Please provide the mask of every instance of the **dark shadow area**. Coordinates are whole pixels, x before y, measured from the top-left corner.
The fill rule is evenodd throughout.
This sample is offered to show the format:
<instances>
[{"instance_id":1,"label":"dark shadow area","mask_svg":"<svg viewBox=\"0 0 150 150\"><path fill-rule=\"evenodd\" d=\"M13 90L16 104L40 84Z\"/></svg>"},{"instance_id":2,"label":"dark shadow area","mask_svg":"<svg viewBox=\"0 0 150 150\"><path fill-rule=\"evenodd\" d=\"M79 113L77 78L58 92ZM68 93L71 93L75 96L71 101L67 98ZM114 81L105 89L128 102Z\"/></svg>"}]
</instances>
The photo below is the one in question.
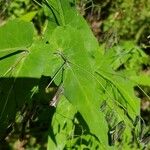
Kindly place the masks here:
<instances>
[{"instance_id":1,"label":"dark shadow area","mask_svg":"<svg viewBox=\"0 0 150 150\"><path fill-rule=\"evenodd\" d=\"M48 84L51 80L51 78L49 77L43 76L39 79L35 78L0 78L0 149L9 149L9 145L8 145L7 141L10 137L10 139L16 138L21 140L19 141L28 141L29 138L33 137L36 139L36 143L33 144L32 147L37 143L40 143L42 148L42 144L43 144L43 148L41 149L46 149L44 145L47 141L47 134L49 126L51 122L52 115L54 114L54 109L50 108L49 106L49 102L54 94L55 93L56 85L54 84L51 85L51 91L46 93L45 89ZM25 142L24 146L27 144Z\"/></svg>"},{"instance_id":2,"label":"dark shadow area","mask_svg":"<svg viewBox=\"0 0 150 150\"><path fill-rule=\"evenodd\" d=\"M76 117L79 123L78 124L74 122L75 126L75 132L74 130L75 135L79 136L78 135L86 134L90 132L90 130L86 122L80 113L78 112L77 114L76 112L75 119Z\"/></svg>"}]
</instances>

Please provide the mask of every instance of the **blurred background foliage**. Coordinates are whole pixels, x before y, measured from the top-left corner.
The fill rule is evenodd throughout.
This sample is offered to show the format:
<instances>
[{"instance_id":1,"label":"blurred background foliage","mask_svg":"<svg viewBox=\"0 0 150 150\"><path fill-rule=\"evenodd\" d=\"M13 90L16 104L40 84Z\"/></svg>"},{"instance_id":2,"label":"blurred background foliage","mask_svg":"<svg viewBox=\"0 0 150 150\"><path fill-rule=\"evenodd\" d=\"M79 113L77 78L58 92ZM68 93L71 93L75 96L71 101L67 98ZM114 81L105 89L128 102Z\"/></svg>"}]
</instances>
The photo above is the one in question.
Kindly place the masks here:
<instances>
[{"instance_id":1,"label":"blurred background foliage","mask_svg":"<svg viewBox=\"0 0 150 150\"><path fill-rule=\"evenodd\" d=\"M80 13L86 19L90 26L94 34L97 38L100 44L100 47L106 51L110 49L115 49L116 53L118 53L117 48L118 50L120 46L123 49L127 48L130 50L134 48L133 42L139 47L134 49L135 53L131 53L130 57L122 59L122 64L119 66L116 65L119 63L114 64L114 69L119 70L119 71L125 69L132 71L133 69L136 73L141 72L149 76L150 78L150 12L150 0L74 0L77 9ZM12 135L8 136L7 139L12 146L16 149L20 149L26 145L26 148L36 147L36 149L46 149L47 135L49 124L46 114L49 112L49 107L46 108L44 103L38 104L37 105L34 112L32 112L34 105L29 108L24 110L24 116L28 117L32 113L35 118L32 122L33 128L29 127L30 119L25 120L25 125L24 129L20 129L20 124L22 124L22 119L17 119L16 123L15 128ZM41 5L42 0L0 0L0 25L11 19L18 18L29 21L33 22L36 28L39 35L43 34L46 24L46 22L49 17ZM141 98L141 114L144 119L148 129L150 129L150 123L149 119L150 113L150 102L143 92L135 87L135 91L137 96ZM150 89L146 86L142 86L142 88L149 96ZM21 135L25 139L21 142L17 140ZM40 120L36 120L36 114L40 115ZM138 51L139 48L143 50L143 53ZM38 126L40 128L34 128L34 126Z\"/></svg>"}]
</instances>

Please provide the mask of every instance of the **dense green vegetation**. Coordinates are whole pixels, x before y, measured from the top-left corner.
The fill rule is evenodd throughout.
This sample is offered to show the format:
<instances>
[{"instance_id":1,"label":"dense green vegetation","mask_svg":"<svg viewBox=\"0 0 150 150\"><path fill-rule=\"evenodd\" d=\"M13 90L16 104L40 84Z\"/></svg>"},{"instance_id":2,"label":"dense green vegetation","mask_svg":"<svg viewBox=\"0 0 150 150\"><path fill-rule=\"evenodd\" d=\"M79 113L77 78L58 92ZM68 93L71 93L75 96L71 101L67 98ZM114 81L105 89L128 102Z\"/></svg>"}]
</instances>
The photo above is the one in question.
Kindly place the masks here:
<instances>
[{"instance_id":1,"label":"dense green vegetation","mask_svg":"<svg viewBox=\"0 0 150 150\"><path fill-rule=\"evenodd\" d=\"M149 61L149 12L148 1L139 0L138 2L125 0L108 1L86 0L41 0L37 1L21 0L15 0L13 1L0 1L0 149L46 149L50 150L61 149L96 149L100 150L119 149L148 149L150 136L149 107L149 88L150 84Z\"/></svg>"}]
</instances>

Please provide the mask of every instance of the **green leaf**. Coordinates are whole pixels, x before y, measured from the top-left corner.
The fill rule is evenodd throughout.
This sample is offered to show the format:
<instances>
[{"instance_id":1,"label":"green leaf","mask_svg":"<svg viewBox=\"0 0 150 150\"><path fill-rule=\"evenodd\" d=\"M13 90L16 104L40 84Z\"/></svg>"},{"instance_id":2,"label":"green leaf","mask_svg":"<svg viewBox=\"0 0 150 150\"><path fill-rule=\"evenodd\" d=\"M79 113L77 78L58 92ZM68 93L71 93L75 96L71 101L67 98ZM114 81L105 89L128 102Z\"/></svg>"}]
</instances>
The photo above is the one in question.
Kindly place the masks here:
<instances>
[{"instance_id":1,"label":"green leaf","mask_svg":"<svg viewBox=\"0 0 150 150\"><path fill-rule=\"evenodd\" d=\"M56 25L63 26L67 25L76 13L75 9L72 7L71 6L70 2L72 1L66 0L44 0L43 2L47 7L48 11L50 12L49 14L51 18L51 20L55 21L58 24Z\"/></svg>"},{"instance_id":2,"label":"green leaf","mask_svg":"<svg viewBox=\"0 0 150 150\"><path fill-rule=\"evenodd\" d=\"M133 88L135 84L135 83L124 77L122 77L113 72L107 72L102 69L99 69L98 75L99 73L100 77L106 80L112 85L114 86L114 88L118 90L118 94L120 94L122 98L121 100L118 99L117 101L124 107L125 107L126 110L127 108L127 113L128 111L130 117L134 120L136 116L140 114L140 103L139 99L135 96L134 92L134 88ZM113 99L112 96L111 99Z\"/></svg>"},{"instance_id":3,"label":"green leaf","mask_svg":"<svg viewBox=\"0 0 150 150\"><path fill-rule=\"evenodd\" d=\"M128 47L128 49L125 49L123 53L124 54L121 54L123 50L122 49L119 45L115 50L115 47L113 48L102 56L98 55L97 54L96 61L96 67L97 67L96 71L99 76L99 81L102 82L102 78L106 83L109 83L109 85L106 85L110 87L109 91L107 88L107 93L108 97L112 100L114 99L114 100L122 105L127 111L130 117L134 120L135 116L140 114L140 103L139 99L135 96L134 90L134 86L138 85L134 81L129 78L136 74L132 71L132 73L127 73L127 70L121 72L115 72L114 69L118 68L113 66L115 65L113 64L121 65L121 64L126 62L126 61L130 56L131 49L133 49L133 46L132 48ZM120 95L118 99L117 99L112 95L112 91L110 91L111 88L117 90L117 94L115 95ZM104 83L102 83L103 87L106 87ZM124 44L130 44L128 42Z\"/></svg>"},{"instance_id":4,"label":"green leaf","mask_svg":"<svg viewBox=\"0 0 150 150\"><path fill-rule=\"evenodd\" d=\"M51 37L52 33L57 26L65 26L69 25L73 27L79 31L80 33L80 38L81 36L84 40L84 45L86 49L89 53L90 56L93 57L95 56L95 52L98 48L99 45L90 28L87 23L81 15L76 11L74 6L71 6L71 2L73 1L65 0L48 0L49 4L48 2L49 7L46 8L51 12L54 12L49 14L50 18L47 27L46 34L45 36L48 41ZM59 23L57 23L58 20ZM53 18L56 17L55 19ZM56 20L57 18L57 21Z\"/></svg>"},{"instance_id":5,"label":"green leaf","mask_svg":"<svg viewBox=\"0 0 150 150\"><path fill-rule=\"evenodd\" d=\"M32 20L37 13L37 11L32 11L27 13L19 18L22 20L25 21L32 21Z\"/></svg>"},{"instance_id":6,"label":"green leaf","mask_svg":"<svg viewBox=\"0 0 150 150\"><path fill-rule=\"evenodd\" d=\"M150 76L143 73L142 73L139 75L129 77L138 84L141 85L146 86L150 86Z\"/></svg>"},{"instance_id":7,"label":"green leaf","mask_svg":"<svg viewBox=\"0 0 150 150\"><path fill-rule=\"evenodd\" d=\"M48 144L47 149L49 150L53 149L54 150L62 150L65 146L69 138L71 138L73 135L74 137L73 132L74 128L72 127L74 126L72 121L73 121L74 116L76 112L76 110L70 102L63 96L60 100L57 106L56 111L53 117L52 125L52 129L51 127L49 133Z\"/></svg>"},{"instance_id":8,"label":"green leaf","mask_svg":"<svg viewBox=\"0 0 150 150\"><path fill-rule=\"evenodd\" d=\"M91 132L97 136L104 147L108 145L107 133L108 127L107 129L107 124L103 115L99 110L98 100L99 98L96 92L95 93L96 87L95 80L92 75L94 72L94 70L91 63L93 62L91 56L90 58L88 52L86 49L84 43L84 39L80 36L80 32L77 30L69 26L65 26L67 27L60 27L55 29L51 37L52 45L51 45L56 51L56 53L61 53L60 55L58 54L54 54L57 56L57 60L62 59L61 54L65 57L67 59L68 63L66 63L64 77L64 90L65 90L64 94L66 97L81 114L89 126ZM95 125L97 125L96 129ZM91 73L91 75L88 74Z\"/></svg>"},{"instance_id":9,"label":"green leaf","mask_svg":"<svg viewBox=\"0 0 150 150\"><path fill-rule=\"evenodd\" d=\"M31 23L18 20L12 20L0 27L0 51L15 50L24 50L32 44L33 40L33 25Z\"/></svg>"}]
</instances>

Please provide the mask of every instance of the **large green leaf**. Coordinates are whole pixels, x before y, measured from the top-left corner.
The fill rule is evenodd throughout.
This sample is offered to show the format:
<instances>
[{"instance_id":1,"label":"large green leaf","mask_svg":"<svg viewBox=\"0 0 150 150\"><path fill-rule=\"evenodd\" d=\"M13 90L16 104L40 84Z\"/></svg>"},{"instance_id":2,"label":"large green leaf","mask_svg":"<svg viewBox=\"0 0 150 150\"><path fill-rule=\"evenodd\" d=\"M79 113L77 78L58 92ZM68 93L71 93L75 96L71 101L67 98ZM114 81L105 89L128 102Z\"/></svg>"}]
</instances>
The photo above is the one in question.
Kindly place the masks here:
<instances>
[{"instance_id":1,"label":"large green leaf","mask_svg":"<svg viewBox=\"0 0 150 150\"><path fill-rule=\"evenodd\" d=\"M15 50L24 50L32 44L33 40L33 25L31 23L18 20L12 20L0 27L0 51Z\"/></svg>"},{"instance_id":2,"label":"large green leaf","mask_svg":"<svg viewBox=\"0 0 150 150\"><path fill-rule=\"evenodd\" d=\"M57 52L62 54L58 55L60 54L54 54L58 57L55 59L62 59L61 56L62 55L67 59L68 63L66 63L64 74L64 94L66 97L81 114L89 126L91 132L95 134L99 139L103 146L104 146L108 145L107 132L107 124L103 115L100 111L98 111L99 107L98 103L99 97L97 93L95 92L96 88L95 80L92 75L94 72L94 70L92 66L92 62L91 57L90 58L88 52L86 49L84 43L84 39L80 36L80 32L77 30L69 26L65 26L67 27L58 27L53 33L52 38L51 36L52 45L51 45L56 51ZM91 75L88 75L90 71ZM96 129L95 125L97 125Z\"/></svg>"},{"instance_id":3,"label":"large green leaf","mask_svg":"<svg viewBox=\"0 0 150 150\"><path fill-rule=\"evenodd\" d=\"M64 26L69 25L73 27L79 31L80 33L80 38L81 36L84 40L83 43L86 49L89 53L90 56L94 57L95 53L95 52L98 48L98 44L99 45L90 28L87 23L83 18L77 11L73 5L70 4L72 4L72 0L48 0L49 7L45 7L49 10L46 10L52 13L49 13L50 18L48 24L47 29L45 33L45 37L49 40L53 31L58 25L56 22L55 17L57 18L60 26ZM51 9L48 8L51 7Z\"/></svg>"},{"instance_id":4,"label":"large green leaf","mask_svg":"<svg viewBox=\"0 0 150 150\"><path fill-rule=\"evenodd\" d=\"M0 27L0 67L0 76L6 76L9 70L13 70L13 69L21 60L27 52L28 47L32 44L33 40L33 30L34 32L33 25L30 23L26 22L17 20L13 20L8 22L4 25Z\"/></svg>"},{"instance_id":5,"label":"large green leaf","mask_svg":"<svg viewBox=\"0 0 150 150\"><path fill-rule=\"evenodd\" d=\"M99 105L97 104L99 97L95 93L95 81L92 76L87 75L87 71L93 73L92 67L94 63L93 64L92 58L98 48L98 43L90 30L88 26L81 16L71 7L68 0L62 1L57 1L49 0L49 4L51 4L51 8L60 25L65 27L59 28L55 28L55 30L51 28L47 30L50 35L46 36L50 38L48 39L53 46L52 46L54 50L62 52L65 57L70 61L69 67L65 67L65 78L64 83L65 93L64 93L67 98L77 109L82 114L90 129L92 133L94 133L99 139L103 146L108 145L107 132L107 125L105 121L104 116L98 110ZM54 63L58 63L59 57L61 60L61 56L57 56ZM79 65L86 70L84 71L75 65ZM69 25L74 26L74 29L68 26ZM54 82L59 82L56 78ZM95 124L99 124L96 129ZM52 22L49 22L50 27L51 26ZM57 66L56 70L59 68ZM61 66L62 62L61 64L58 66ZM92 120L91 122L91 118L93 118Z\"/></svg>"}]
</instances>

